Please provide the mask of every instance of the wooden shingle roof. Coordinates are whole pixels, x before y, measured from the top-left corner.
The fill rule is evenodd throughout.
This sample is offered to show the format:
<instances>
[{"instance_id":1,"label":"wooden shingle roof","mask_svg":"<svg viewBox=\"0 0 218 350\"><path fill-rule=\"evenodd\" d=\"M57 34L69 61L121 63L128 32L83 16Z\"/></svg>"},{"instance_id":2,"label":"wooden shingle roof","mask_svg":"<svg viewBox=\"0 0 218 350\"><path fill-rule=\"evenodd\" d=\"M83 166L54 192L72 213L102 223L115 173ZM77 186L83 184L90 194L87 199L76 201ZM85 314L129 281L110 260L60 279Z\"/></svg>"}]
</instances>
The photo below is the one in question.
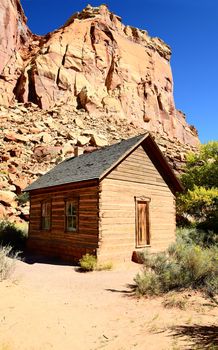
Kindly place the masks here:
<instances>
[{"instance_id":1,"label":"wooden shingle roof","mask_svg":"<svg viewBox=\"0 0 218 350\"><path fill-rule=\"evenodd\" d=\"M148 144L152 143L151 147L154 148L154 152L158 153L156 159L161 158L162 167L164 163L164 169L160 173L169 172L164 177L168 185L172 184L172 190L174 193L182 190L182 186L165 159L152 137L147 133L119 142L113 145L102 148L91 153L86 153L76 157L72 157L65 160L57 165L26 188L25 191L29 191L73 183L96 179L100 180L105 176L118 164L141 144L145 149L148 145L148 150L144 150L148 153L152 152ZM154 164L155 162L151 157L150 157Z\"/></svg>"}]
</instances>

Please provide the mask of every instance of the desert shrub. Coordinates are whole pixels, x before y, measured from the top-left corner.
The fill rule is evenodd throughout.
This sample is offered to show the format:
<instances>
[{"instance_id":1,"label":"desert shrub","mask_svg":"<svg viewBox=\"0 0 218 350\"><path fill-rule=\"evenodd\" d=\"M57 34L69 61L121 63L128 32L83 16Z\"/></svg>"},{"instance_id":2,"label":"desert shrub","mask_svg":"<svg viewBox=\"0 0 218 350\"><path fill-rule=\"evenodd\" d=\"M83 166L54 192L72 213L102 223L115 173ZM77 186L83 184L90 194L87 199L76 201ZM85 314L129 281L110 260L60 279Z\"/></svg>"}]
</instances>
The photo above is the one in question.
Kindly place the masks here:
<instances>
[{"instance_id":1,"label":"desert shrub","mask_svg":"<svg viewBox=\"0 0 218 350\"><path fill-rule=\"evenodd\" d=\"M97 262L96 270L99 271L111 270L113 268L113 264L110 262L107 262L99 264Z\"/></svg>"},{"instance_id":2,"label":"desert shrub","mask_svg":"<svg viewBox=\"0 0 218 350\"><path fill-rule=\"evenodd\" d=\"M14 251L23 251L25 247L25 245L27 238L27 231L18 227L13 223L6 221L1 221L0 224L0 244L3 246L11 246Z\"/></svg>"},{"instance_id":3,"label":"desert shrub","mask_svg":"<svg viewBox=\"0 0 218 350\"><path fill-rule=\"evenodd\" d=\"M140 274L138 273L135 278L134 280L136 284L136 294L139 295L159 295L161 292L161 287L160 282L156 274L152 273L144 273Z\"/></svg>"},{"instance_id":4,"label":"desert shrub","mask_svg":"<svg viewBox=\"0 0 218 350\"><path fill-rule=\"evenodd\" d=\"M94 255L86 254L84 255L83 255L81 259L79 261L80 266L83 272L84 271L91 271L95 270L95 269L97 265L97 260L95 256Z\"/></svg>"},{"instance_id":5,"label":"desert shrub","mask_svg":"<svg viewBox=\"0 0 218 350\"><path fill-rule=\"evenodd\" d=\"M200 246L193 243L188 244L182 239L178 239L176 243L170 246L166 252L155 254L150 254L146 252L144 256L144 265L143 272L135 277L136 289L136 293L140 295L159 295L173 290L186 288L199 289L203 290L210 295L214 295L218 293L218 246L213 246L209 248L203 248Z\"/></svg>"},{"instance_id":6,"label":"desert shrub","mask_svg":"<svg viewBox=\"0 0 218 350\"><path fill-rule=\"evenodd\" d=\"M88 271L92 271L96 270L98 271L107 270L111 270L112 268L112 263L110 262L103 263L99 264L97 261L97 259L94 255L86 254L79 260L79 262L81 270L85 272Z\"/></svg>"},{"instance_id":7,"label":"desert shrub","mask_svg":"<svg viewBox=\"0 0 218 350\"><path fill-rule=\"evenodd\" d=\"M23 192L25 193L22 193L16 196L18 197L16 198L18 203L20 204L18 205L22 205L28 202L29 200L29 193L27 192Z\"/></svg>"},{"instance_id":8,"label":"desert shrub","mask_svg":"<svg viewBox=\"0 0 218 350\"><path fill-rule=\"evenodd\" d=\"M15 265L16 258L17 258L19 253L14 253L13 254L12 249L10 246L6 246L4 247L0 247L0 281L2 281L6 279L10 276L14 269Z\"/></svg>"},{"instance_id":9,"label":"desert shrub","mask_svg":"<svg viewBox=\"0 0 218 350\"><path fill-rule=\"evenodd\" d=\"M177 240L183 240L184 243L189 244L196 244L202 247L209 247L213 245L218 245L218 234L211 230L204 230L200 228L196 227L178 227L177 230Z\"/></svg>"},{"instance_id":10,"label":"desert shrub","mask_svg":"<svg viewBox=\"0 0 218 350\"><path fill-rule=\"evenodd\" d=\"M169 292L171 293L167 294L162 303L165 308L178 308L182 310L185 310L187 307L187 297L180 295L174 292Z\"/></svg>"}]
</instances>

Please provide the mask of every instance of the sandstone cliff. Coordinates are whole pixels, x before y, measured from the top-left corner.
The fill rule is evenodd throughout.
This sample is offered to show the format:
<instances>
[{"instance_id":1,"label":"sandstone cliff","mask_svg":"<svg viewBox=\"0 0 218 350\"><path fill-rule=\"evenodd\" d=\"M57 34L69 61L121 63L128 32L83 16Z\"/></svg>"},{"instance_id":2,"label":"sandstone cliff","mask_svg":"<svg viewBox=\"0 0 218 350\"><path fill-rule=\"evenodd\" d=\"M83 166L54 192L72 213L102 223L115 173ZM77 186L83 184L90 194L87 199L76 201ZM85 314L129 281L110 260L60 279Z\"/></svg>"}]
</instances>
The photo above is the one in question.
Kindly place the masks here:
<instances>
[{"instance_id":1,"label":"sandstone cliff","mask_svg":"<svg viewBox=\"0 0 218 350\"><path fill-rule=\"evenodd\" d=\"M2 26L3 59L0 66L0 103L7 105L14 102L15 98L19 102L33 102L43 109L48 109L56 103L66 103L76 109L85 109L91 116L101 118L102 115L124 119L148 130L165 134L172 138L176 138L182 142L197 145L198 141L196 131L188 126L182 114L176 111L173 96L173 80L169 62L171 50L163 41L157 38L151 38L146 31L122 25L120 18L109 11L105 5L95 8L88 6L80 13L73 15L63 27L43 37L37 37L32 35L26 26L26 20L21 8L19 1L3 0L1 12L3 17Z\"/></svg>"},{"instance_id":2,"label":"sandstone cliff","mask_svg":"<svg viewBox=\"0 0 218 350\"><path fill-rule=\"evenodd\" d=\"M180 171L185 159L185 153L196 148L199 142L195 128L188 125L182 112L176 110L173 97L173 80L169 60L172 51L161 39L149 37L148 32L122 25L120 18L112 13L103 5L97 8L88 6L80 13L74 15L59 29L42 37L32 34L26 24L26 19L20 4L19 0L1 0L0 9L0 139L0 218L6 218L12 221L22 221L28 219L28 204L22 204L19 198L22 189L61 160L74 154L74 145L80 145L86 150L107 145L149 130L154 136L161 149L175 170Z\"/></svg>"}]
</instances>

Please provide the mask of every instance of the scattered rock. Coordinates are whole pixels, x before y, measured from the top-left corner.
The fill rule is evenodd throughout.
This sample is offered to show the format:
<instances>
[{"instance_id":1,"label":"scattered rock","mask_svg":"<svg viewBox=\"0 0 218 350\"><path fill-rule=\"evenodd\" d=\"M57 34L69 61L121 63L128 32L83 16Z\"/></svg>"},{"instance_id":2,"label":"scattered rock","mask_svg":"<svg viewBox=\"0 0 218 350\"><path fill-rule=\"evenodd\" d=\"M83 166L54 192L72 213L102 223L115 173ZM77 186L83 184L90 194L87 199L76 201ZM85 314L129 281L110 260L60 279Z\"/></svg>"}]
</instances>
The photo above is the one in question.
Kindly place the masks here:
<instances>
[{"instance_id":1,"label":"scattered rock","mask_svg":"<svg viewBox=\"0 0 218 350\"><path fill-rule=\"evenodd\" d=\"M15 202L16 194L10 191L2 191L1 189L0 194L0 203L5 205L6 206L14 206Z\"/></svg>"},{"instance_id":2,"label":"scattered rock","mask_svg":"<svg viewBox=\"0 0 218 350\"><path fill-rule=\"evenodd\" d=\"M41 138L41 141L44 143L49 144L52 140L52 139L51 135L45 132L44 132L40 134Z\"/></svg>"},{"instance_id":3,"label":"scattered rock","mask_svg":"<svg viewBox=\"0 0 218 350\"><path fill-rule=\"evenodd\" d=\"M5 205L0 204L0 220L2 220L6 219L6 210L4 206Z\"/></svg>"},{"instance_id":4,"label":"scattered rock","mask_svg":"<svg viewBox=\"0 0 218 350\"><path fill-rule=\"evenodd\" d=\"M81 146L83 146L89 143L90 139L90 137L83 136L79 136L77 140L77 144Z\"/></svg>"},{"instance_id":5,"label":"scattered rock","mask_svg":"<svg viewBox=\"0 0 218 350\"><path fill-rule=\"evenodd\" d=\"M91 145L99 147L103 147L107 145L108 145L108 143L105 137L98 135L93 134L91 137Z\"/></svg>"},{"instance_id":6,"label":"scattered rock","mask_svg":"<svg viewBox=\"0 0 218 350\"><path fill-rule=\"evenodd\" d=\"M136 122L142 128L178 139L183 143L197 146L199 142L196 129L187 124L183 113L176 110L173 95L173 80L170 65L171 48L160 39L150 37L146 31L124 25L118 17L110 12L107 6L87 7L82 11L74 15L64 26L46 36L40 37L32 34L26 25L26 19L19 1L2 0L1 9L2 18L6 19L0 23L0 30L2 39L0 59L0 105L10 106L16 100L25 102L13 106L13 119L20 123L20 136L10 133L5 135L5 141L29 142L23 122L28 116L29 110L35 110L38 106L48 114L44 124L42 120L34 120L32 126L32 133L42 132L45 125L51 130L58 131L60 124L69 126L69 119L66 113L59 113L60 105L68 112L75 111L77 115L72 121L80 130L85 128L83 116L95 118L112 117L116 118L118 123L126 120L130 123ZM42 139L43 143L48 143L52 141L51 135L43 134ZM8 112L2 108L3 113ZM59 116L59 121L54 119Z\"/></svg>"},{"instance_id":7,"label":"scattered rock","mask_svg":"<svg viewBox=\"0 0 218 350\"><path fill-rule=\"evenodd\" d=\"M26 19L19 1L2 0L0 7L4 21L0 21L1 45L0 62L0 126L2 131L0 138L0 218L5 216L12 221L16 220L20 221L28 219L28 206L22 207L15 199L27 185L52 168L56 164L74 153L74 146L78 145L86 152L90 152L123 139L150 131L176 171L182 171L187 151L195 150L199 143L196 129L186 123L185 115L174 107L172 77L169 61L172 50L158 38L152 38L144 31L123 25L116 15L110 13L105 5L94 8L90 6L78 13L61 28L50 34L46 38L33 35L26 25Z\"/></svg>"}]
</instances>

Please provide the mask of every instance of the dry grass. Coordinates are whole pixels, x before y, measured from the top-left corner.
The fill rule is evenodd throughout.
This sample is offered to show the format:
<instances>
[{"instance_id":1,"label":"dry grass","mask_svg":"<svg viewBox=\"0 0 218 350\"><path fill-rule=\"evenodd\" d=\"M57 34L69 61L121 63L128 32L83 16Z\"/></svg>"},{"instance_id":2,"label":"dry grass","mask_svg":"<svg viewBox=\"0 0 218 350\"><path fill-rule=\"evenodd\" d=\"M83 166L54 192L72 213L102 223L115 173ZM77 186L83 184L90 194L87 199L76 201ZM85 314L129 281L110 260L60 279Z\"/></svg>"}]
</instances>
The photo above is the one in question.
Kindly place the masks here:
<instances>
[{"instance_id":1,"label":"dry grass","mask_svg":"<svg viewBox=\"0 0 218 350\"><path fill-rule=\"evenodd\" d=\"M18 253L12 253L12 248L8 246L4 247L0 247L0 281L2 281L10 277L14 270L17 257L18 257Z\"/></svg>"},{"instance_id":2,"label":"dry grass","mask_svg":"<svg viewBox=\"0 0 218 350\"><path fill-rule=\"evenodd\" d=\"M188 299L186 295L179 295L181 294L174 292L170 292L172 293L168 293L164 298L162 303L165 308L177 308L181 310L186 310L188 305Z\"/></svg>"}]
</instances>

